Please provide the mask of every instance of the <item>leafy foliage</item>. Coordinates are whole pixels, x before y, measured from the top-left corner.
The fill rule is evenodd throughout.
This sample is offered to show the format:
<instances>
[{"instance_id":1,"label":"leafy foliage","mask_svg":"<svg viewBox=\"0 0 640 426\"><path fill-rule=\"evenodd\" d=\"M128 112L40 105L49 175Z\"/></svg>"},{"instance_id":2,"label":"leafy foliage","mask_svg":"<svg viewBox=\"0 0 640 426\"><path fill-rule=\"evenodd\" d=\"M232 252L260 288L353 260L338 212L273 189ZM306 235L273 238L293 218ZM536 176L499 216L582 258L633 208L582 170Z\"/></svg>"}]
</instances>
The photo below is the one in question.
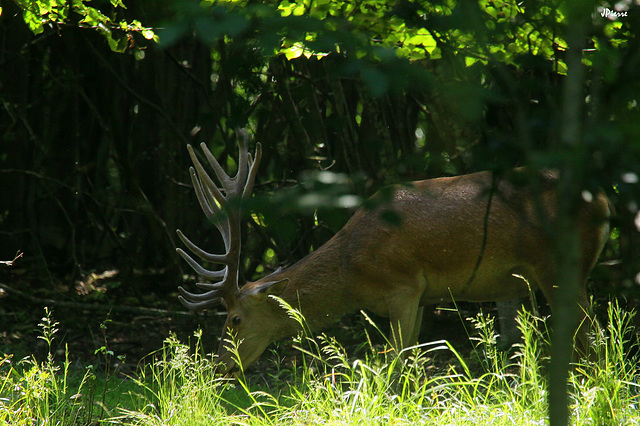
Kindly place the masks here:
<instances>
[{"instance_id":1,"label":"leafy foliage","mask_svg":"<svg viewBox=\"0 0 640 426\"><path fill-rule=\"evenodd\" d=\"M53 0L49 1L29 0L15 0L17 4L23 11L23 19L31 31L36 35L43 33L46 27L57 29L65 25L73 25L83 28L93 29L99 32L107 41L111 49L116 52L123 52L134 45L131 38L131 33L137 32L142 34L147 40L155 39L154 29L143 27L140 21L134 20L129 23L124 20L117 22L97 8L88 5L90 0ZM127 9L122 0L110 0L110 6L115 10L119 8Z\"/></svg>"}]
</instances>

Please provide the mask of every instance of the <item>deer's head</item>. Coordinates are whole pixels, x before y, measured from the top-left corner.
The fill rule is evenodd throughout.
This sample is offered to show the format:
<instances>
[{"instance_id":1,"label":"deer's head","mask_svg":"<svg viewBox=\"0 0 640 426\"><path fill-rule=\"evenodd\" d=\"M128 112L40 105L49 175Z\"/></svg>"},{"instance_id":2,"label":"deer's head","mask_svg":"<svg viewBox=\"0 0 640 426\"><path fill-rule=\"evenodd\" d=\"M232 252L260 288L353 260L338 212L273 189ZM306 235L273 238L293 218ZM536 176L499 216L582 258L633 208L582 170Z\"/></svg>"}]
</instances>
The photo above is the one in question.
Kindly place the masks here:
<instances>
[{"instance_id":1,"label":"deer's head","mask_svg":"<svg viewBox=\"0 0 640 426\"><path fill-rule=\"evenodd\" d=\"M227 175L205 144L201 144L201 149L223 188L219 189L200 162L191 146L187 147L194 166L190 168L191 179L199 202L207 218L215 225L222 235L226 250L225 254L212 254L201 249L192 242L178 229L177 234L189 250L202 260L225 266L219 270L207 270L182 249L176 250L200 276L218 282L210 283L197 283L198 287L207 291L203 293L192 293L179 286L180 300L190 310L201 310L223 304L228 312L218 351L219 372L224 373L233 371L239 358L244 369L258 358L270 343L286 335L291 328L291 322L282 308L272 296L279 296L287 286L288 280L267 277L240 287L238 282L240 262L241 232L241 222L240 201L250 195L261 156L261 146L257 143L255 157L248 152L248 135L243 131L237 131L240 144L238 173L234 178Z\"/></svg>"},{"instance_id":2,"label":"deer's head","mask_svg":"<svg viewBox=\"0 0 640 426\"><path fill-rule=\"evenodd\" d=\"M235 370L237 358L241 361L243 369L251 364L262 354L269 344L292 332L292 323L285 311L272 296L280 296L288 284L288 280L271 281L267 278L254 283L248 283L240 289L235 298L226 304L227 316L224 326L219 347L217 352L220 372L224 373Z\"/></svg>"}]
</instances>

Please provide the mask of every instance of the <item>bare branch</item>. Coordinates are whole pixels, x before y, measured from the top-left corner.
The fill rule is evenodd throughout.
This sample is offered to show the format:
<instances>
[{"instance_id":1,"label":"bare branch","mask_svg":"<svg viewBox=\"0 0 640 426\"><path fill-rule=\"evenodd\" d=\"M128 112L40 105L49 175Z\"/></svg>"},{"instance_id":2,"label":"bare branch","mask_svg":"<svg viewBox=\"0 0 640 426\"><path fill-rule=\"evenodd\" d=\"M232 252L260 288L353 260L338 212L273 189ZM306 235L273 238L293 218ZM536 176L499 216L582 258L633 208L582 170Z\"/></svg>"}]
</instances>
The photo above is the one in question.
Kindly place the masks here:
<instances>
[{"instance_id":1,"label":"bare branch","mask_svg":"<svg viewBox=\"0 0 640 426\"><path fill-rule=\"evenodd\" d=\"M18 259L22 257L24 253L20 251L18 251L13 259L9 261L0 261L0 264L7 266L13 266L14 262Z\"/></svg>"}]
</instances>

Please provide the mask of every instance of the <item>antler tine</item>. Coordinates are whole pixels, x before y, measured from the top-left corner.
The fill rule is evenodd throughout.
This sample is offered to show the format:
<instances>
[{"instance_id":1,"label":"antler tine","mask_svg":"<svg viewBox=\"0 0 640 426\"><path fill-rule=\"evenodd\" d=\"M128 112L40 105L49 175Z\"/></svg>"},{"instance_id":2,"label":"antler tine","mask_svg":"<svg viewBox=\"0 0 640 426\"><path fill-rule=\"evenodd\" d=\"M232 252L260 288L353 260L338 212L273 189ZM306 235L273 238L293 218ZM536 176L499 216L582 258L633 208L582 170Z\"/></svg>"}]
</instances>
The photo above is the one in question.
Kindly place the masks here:
<instances>
[{"instance_id":1,"label":"antler tine","mask_svg":"<svg viewBox=\"0 0 640 426\"><path fill-rule=\"evenodd\" d=\"M262 156L262 148L260 143L256 143L256 149L255 158L252 159L251 153L248 157L248 162L250 163L247 181L245 186L243 190L243 197L248 197L252 191L256 176L258 167L260 163Z\"/></svg>"},{"instance_id":2,"label":"antler tine","mask_svg":"<svg viewBox=\"0 0 640 426\"><path fill-rule=\"evenodd\" d=\"M192 182L199 202L206 216L209 220L213 220L216 214L220 213L220 205L224 204L225 198L215 184L199 161L191 145L186 145L194 166L189 169Z\"/></svg>"},{"instance_id":3,"label":"antler tine","mask_svg":"<svg viewBox=\"0 0 640 426\"><path fill-rule=\"evenodd\" d=\"M182 249L177 249L178 253L200 276L222 280L213 284L198 283L198 287L212 290L202 294L190 293L180 287L179 299L187 308L197 310L217 305L223 298L227 304L234 300L239 289L238 280L240 261L241 229L240 225L241 217L239 208L232 208L227 201L232 198L248 197L252 190L262 153L261 146L257 143L255 157L249 153L249 136L245 130L236 130L239 146L238 172L231 178L224 170L205 144L201 144L202 151L222 187L218 187L200 162L191 146L187 146L193 165L190 169L190 175L198 201L205 215L218 229L222 235L227 253L221 254L208 253L197 246L178 230L178 236L192 253L206 261L226 265L221 271L207 270ZM226 216L226 220L222 220L222 215Z\"/></svg>"},{"instance_id":4,"label":"antler tine","mask_svg":"<svg viewBox=\"0 0 640 426\"><path fill-rule=\"evenodd\" d=\"M183 295L179 295L178 298L181 303L186 307L191 310L195 311L217 306L221 303L222 299L221 297L214 297L207 300L196 302L189 300L185 297Z\"/></svg>"},{"instance_id":5,"label":"antler tine","mask_svg":"<svg viewBox=\"0 0 640 426\"><path fill-rule=\"evenodd\" d=\"M192 167L189 169L192 182L200 205L207 219L214 224L222 234L226 250L229 250L230 242L230 232L228 220L222 220L222 214L221 207L225 201L225 197L221 193L204 169L195 156L191 148L189 153L192 153L192 157L196 170Z\"/></svg>"},{"instance_id":6,"label":"antler tine","mask_svg":"<svg viewBox=\"0 0 640 426\"><path fill-rule=\"evenodd\" d=\"M176 251L192 268L199 275L204 277L213 279L226 278L227 271L226 267L219 271L214 271L206 269L203 267L188 254L181 249L179 247Z\"/></svg>"},{"instance_id":7,"label":"antler tine","mask_svg":"<svg viewBox=\"0 0 640 426\"><path fill-rule=\"evenodd\" d=\"M186 291L183 287L179 286L178 289L180 293L184 299L193 302L197 302L206 301L211 299L215 297L219 299L219 290L213 290L203 293L193 293Z\"/></svg>"},{"instance_id":8,"label":"antler tine","mask_svg":"<svg viewBox=\"0 0 640 426\"><path fill-rule=\"evenodd\" d=\"M249 152L249 144L250 138L245 129L236 129L236 138L238 139L239 147L239 161L237 174L232 180L238 184L234 190L237 191L237 195L243 196L244 194L242 190L247 181L247 171L251 164L251 155Z\"/></svg>"},{"instance_id":9,"label":"antler tine","mask_svg":"<svg viewBox=\"0 0 640 426\"><path fill-rule=\"evenodd\" d=\"M195 254L200 258L207 261L226 265L229 261L227 253L222 255L209 253L203 250L196 245L189 239L178 229L176 232L183 243ZM179 250L187 256L188 256L185 252L180 249Z\"/></svg>"}]
</instances>

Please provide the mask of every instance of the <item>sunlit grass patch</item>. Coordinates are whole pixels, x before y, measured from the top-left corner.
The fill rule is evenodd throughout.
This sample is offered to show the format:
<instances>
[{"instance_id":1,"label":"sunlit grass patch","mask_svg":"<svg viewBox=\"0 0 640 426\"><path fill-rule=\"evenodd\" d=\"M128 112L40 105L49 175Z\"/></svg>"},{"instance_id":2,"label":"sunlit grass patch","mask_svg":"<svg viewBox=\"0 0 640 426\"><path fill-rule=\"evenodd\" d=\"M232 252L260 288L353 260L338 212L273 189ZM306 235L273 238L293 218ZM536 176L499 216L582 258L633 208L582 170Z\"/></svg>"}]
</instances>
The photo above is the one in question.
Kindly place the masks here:
<instances>
[{"instance_id":1,"label":"sunlit grass patch","mask_svg":"<svg viewBox=\"0 0 640 426\"><path fill-rule=\"evenodd\" d=\"M17 360L10 354L0 354L0 425L79 425L92 424L101 419L111 416L117 412L117 407L126 405L129 400L129 393L135 390L133 382L122 378L116 378L107 371L99 370L92 365L82 368L71 365L69 348L65 344L64 361L60 364L55 361L53 353L58 324L54 319L50 310L45 308L45 315L39 324L40 332L39 338L46 342L48 350L45 361L38 361L33 355ZM98 350L102 357L110 357L108 351Z\"/></svg>"},{"instance_id":2,"label":"sunlit grass patch","mask_svg":"<svg viewBox=\"0 0 640 426\"><path fill-rule=\"evenodd\" d=\"M250 371L233 378L225 378L215 374L215 365L200 345L200 332L194 335L192 344L185 344L171 334L165 341L162 349L148 357L134 377L116 380L103 371L91 367L77 372L70 366L68 351L65 360L58 366L51 355L41 363L30 357L16 363L7 354L0 360L0 424L47 425L121 424L128 425L299 425L319 424L334 425L478 425L547 425L547 395L548 333L545 320L524 312L517 318L524 338L510 356L497 350L493 318L480 314L470 321L474 331L475 356L465 358L445 340L421 344L407 349L401 357L375 344L365 330L362 337L367 349L355 358L333 337L310 334L298 312L286 306L306 331L295 339L293 345L300 355L292 365L277 364L276 372L260 375L260 383ZM633 342L632 316L611 303L606 325L593 336L598 361L580 361L570 375L573 425L640 424L637 358ZM51 346L57 325L48 313L41 324L41 336ZM427 368L438 353L452 360L449 366L438 369ZM372 324L376 333L381 332L363 312L365 320ZM100 347L96 355L107 356Z\"/></svg>"},{"instance_id":3,"label":"sunlit grass patch","mask_svg":"<svg viewBox=\"0 0 640 426\"><path fill-rule=\"evenodd\" d=\"M640 416L638 412L640 401L640 372L638 368L638 347L632 323L635 312L630 313L621 309L616 302L610 302L607 311L608 323L604 329L599 330L594 336L593 348L595 352L594 361L583 361L577 366L576 373L570 377L574 389L572 410L577 421L583 424L623 424L627 425L640 424ZM634 356L627 356L633 352Z\"/></svg>"},{"instance_id":4,"label":"sunlit grass patch","mask_svg":"<svg viewBox=\"0 0 640 426\"><path fill-rule=\"evenodd\" d=\"M152 391L155 403L146 405L150 411L127 412L125 418L137 424L188 424L238 424L262 425L267 424L321 424L338 425L369 424L373 425L456 424L538 425L547 423L547 399L545 370L548 341L545 321L525 312L517 319L524 338L511 357L497 350L492 318L481 315L471 320L477 332L474 338L477 351L483 361L473 368L447 341L430 342L408 349L404 357L397 357L390 351L380 351L365 332L363 337L369 343L369 350L360 358L352 358L336 339L325 335L315 336L309 333L302 316L291 307L285 306L306 331L295 339L294 346L302 355L300 363L291 367L292 371L277 373L277 377L289 377L285 382L276 379L268 389L260 389L242 374L236 382L216 377L209 359L196 351L190 354L187 347L173 339L168 340L162 360L154 364L153 384L164 393ZM630 334L628 315L612 304L607 331L596 337L596 345L602 353L601 363L580 363L572 375L574 424L637 423L637 370L635 360L625 356ZM430 374L425 366L435 351L446 351L458 362L442 374ZM586 403L577 403L586 397Z\"/></svg>"}]
</instances>

